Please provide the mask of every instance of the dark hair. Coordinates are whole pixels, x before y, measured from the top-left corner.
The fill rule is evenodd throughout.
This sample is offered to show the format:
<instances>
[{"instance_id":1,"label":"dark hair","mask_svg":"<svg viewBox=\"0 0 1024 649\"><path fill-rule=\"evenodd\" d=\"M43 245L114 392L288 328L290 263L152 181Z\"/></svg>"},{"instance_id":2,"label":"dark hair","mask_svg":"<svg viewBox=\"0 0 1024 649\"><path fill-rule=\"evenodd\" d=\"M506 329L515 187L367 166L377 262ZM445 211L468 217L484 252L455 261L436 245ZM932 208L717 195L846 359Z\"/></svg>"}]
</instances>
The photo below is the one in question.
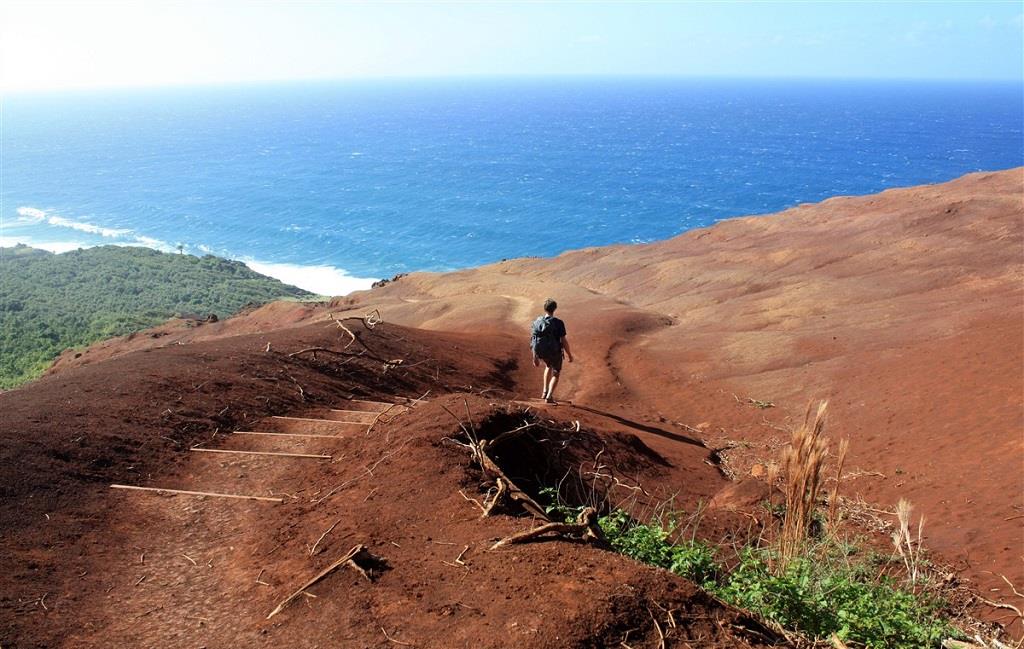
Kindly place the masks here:
<instances>
[{"instance_id":1,"label":"dark hair","mask_svg":"<svg viewBox=\"0 0 1024 649\"><path fill-rule=\"evenodd\" d=\"M557 303L553 298L549 298L545 300L543 307L544 311L552 315L557 308Z\"/></svg>"}]
</instances>

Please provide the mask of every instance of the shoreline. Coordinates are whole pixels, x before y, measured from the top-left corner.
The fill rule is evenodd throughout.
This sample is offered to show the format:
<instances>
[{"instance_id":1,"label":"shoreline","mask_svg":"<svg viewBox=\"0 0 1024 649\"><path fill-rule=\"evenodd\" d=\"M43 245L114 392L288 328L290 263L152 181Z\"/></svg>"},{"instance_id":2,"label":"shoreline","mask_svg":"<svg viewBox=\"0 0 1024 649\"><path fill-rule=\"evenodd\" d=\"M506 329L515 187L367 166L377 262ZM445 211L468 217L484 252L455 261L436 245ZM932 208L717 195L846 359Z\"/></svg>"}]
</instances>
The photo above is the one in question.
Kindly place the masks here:
<instances>
[{"instance_id":1,"label":"shoreline","mask_svg":"<svg viewBox=\"0 0 1024 649\"><path fill-rule=\"evenodd\" d=\"M639 245L658 245L677 238L738 220L772 218L789 211L832 201L884 195L888 192L943 185L949 182L978 175L1020 172L1024 181L1024 165L1002 169L969 171L951 180L940 180L927 183L886 188L877 192L862 193L839 193L815 202L797 202L780 210L735 215L717 219L709 223L685 228L667 237L649 240L591 244L571 247L550 255L525 254L504 259L486 260L460 267L437 270L419 269L383 274L379 277L362 277L349 273L346 269L329 263L303 264L266 260L247 255L239 256L221 253L203 244L183 244L181 249L165 241L139 234L128 228L111 228L66 218L55 214L50 210L24 206L16 208L15 229L20 225L44 224L74 230L99 239L94 241L68 240L45 238L41 241L31 235L8 235L3 232L12 228L0 226L0 248L21 244L60 255L74 250L110 245L132 247L144 247L170 254L181 253L199 256L209 255L243 263L256 272L324 297L344 297L356 292L370 289L373 283L397 274L423 273L438 274L475 270L508 260L527 259L554 259L562 255L585 249Z\"/></svg>"},{"instance_id":2,"label":"shoreline","mask_svg":"<svg viewBox=\"0 0 1024 649\"><path fill-rule=\"evenodd\" d=\"M208 252L189 247L182 253L200 257L207 255L242 263L255 272L324 297L335 297L347 295L357 291L369 289L374 282L380 279L358 277L348 274L345 270L332 265L324 264L303 265L259 260L248 257L239 258ZM35 241L30 237L8 236L0 236L0 248L10 248L21 245L55 254L63 254L77 250L108 246L131 247L142 247L166 254L178 254L178 250L138 243L128 243L108 242L86 243L77 241Z\"/></svg>"}]
</instances>

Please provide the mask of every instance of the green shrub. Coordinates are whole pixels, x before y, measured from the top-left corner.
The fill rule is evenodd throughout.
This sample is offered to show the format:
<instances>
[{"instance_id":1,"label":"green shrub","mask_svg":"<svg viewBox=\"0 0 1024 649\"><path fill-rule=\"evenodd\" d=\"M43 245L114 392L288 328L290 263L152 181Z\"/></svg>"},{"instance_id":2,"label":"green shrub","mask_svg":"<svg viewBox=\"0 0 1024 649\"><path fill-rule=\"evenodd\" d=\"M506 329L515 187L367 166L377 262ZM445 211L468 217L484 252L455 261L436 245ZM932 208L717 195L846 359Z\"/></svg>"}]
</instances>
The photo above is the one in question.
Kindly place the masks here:
<instances>
[{"instance_id":1,"label":"green shrub","mask_svg":"<svg viewBox=\"0 0 1024 649\"><path fill-rule=\"evenodd\" d=\"M955 630L938 616L943 605L937 598L910 592L889 577L878 577L861 562L849 562L826 546L820 546L807 554L792 561L781 574L774 574L770 567L772 556L769 550L748 548L741 552L739 563L715 590L715 594L736 606L750 610L788 629L794 629L818 638L826 638L834 633L841 639L873 648L907 649L938 646L942 639L956 635Z\"/></svg>"},{"instance_id":2,"label":"green shrub","mask_svg":"<svg viewBox=\"0 0 1024 649\"><path fill-rule=\"evenodd\" d=\"M695 539L672 541L679 526L671 515L645 524L636 521L625 511L617 508L597 521L613 550L648 565L664 568L690 580L725 601L785 628L823 641L833 634L849 643L874 649L915 649L940 646L942 639L961 635L942 618L944 603L925 588L915 592L891 577L881 575L889 559L873 553L860 554L856 545L833 537L807 547L782 571L772 569L780 559L772 547L746 547L739 552L737 565L728 573L715 561L715 549ZM575 520L582 508L561 504L554 489L544 489L540 495L551 503L546 510L553 520Z\"/></svg>"}]
</instances>

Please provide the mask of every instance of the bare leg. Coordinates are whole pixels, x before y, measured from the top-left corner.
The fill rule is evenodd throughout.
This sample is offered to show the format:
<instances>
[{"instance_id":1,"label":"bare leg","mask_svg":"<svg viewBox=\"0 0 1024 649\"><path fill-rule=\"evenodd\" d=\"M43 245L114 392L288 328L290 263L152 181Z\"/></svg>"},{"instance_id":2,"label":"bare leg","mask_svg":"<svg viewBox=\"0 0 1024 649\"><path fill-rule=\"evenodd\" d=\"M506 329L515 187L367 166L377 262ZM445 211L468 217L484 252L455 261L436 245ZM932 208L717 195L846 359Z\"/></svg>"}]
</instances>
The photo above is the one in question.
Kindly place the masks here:
<instances>
[{"instance_id":1,"label":"bare leg","mask_svg":"<svg viewBox=\"0 0 1024 649\"><path fill-rule=\"evenodd\" d=\"M549 380L550 368L545 364L544 370L543 381L543 388L542 399L546 399L548 396L548 384Z\"/></svg>"},{"instance_id":2,"label":"bare leg","mask_svg":"<svg viewBox=\"0 0 1024 649\"><path fill-rule=\"evenodd\" d=\"M553 396L554 390L559 382L559 378L560 374L555 372L551 372L551 376L547 384L547 388L545 394L547 399L553 400Z\"/></svg>"}]
</instances>

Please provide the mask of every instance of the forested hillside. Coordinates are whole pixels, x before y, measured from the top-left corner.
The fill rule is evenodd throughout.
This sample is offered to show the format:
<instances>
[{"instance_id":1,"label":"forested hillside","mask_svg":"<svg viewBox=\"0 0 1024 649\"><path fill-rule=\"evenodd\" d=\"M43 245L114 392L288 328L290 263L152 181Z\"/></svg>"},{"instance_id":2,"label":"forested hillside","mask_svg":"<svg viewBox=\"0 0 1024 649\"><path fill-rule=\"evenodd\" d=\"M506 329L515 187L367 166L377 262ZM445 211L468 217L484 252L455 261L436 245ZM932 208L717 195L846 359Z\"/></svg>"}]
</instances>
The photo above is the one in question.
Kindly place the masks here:
<instances>
[{"instance_id":1,"label":"forested hillside","mask_svg":"<svg viewBox=\"0 0 1024 649\"><path fill-rule=\"evenodd\" d=\"M199 257L158 252L147 248L107 246L56 254L21 246L0 249L0 389L10 388L40 375L58 354L67 349L152 326L174 316L215 314L219 317L229 316L248 304L263 303L277 299L309 297L310 293L254 272L241 263L211 256Z\"/></svg>"}]
</instances>

